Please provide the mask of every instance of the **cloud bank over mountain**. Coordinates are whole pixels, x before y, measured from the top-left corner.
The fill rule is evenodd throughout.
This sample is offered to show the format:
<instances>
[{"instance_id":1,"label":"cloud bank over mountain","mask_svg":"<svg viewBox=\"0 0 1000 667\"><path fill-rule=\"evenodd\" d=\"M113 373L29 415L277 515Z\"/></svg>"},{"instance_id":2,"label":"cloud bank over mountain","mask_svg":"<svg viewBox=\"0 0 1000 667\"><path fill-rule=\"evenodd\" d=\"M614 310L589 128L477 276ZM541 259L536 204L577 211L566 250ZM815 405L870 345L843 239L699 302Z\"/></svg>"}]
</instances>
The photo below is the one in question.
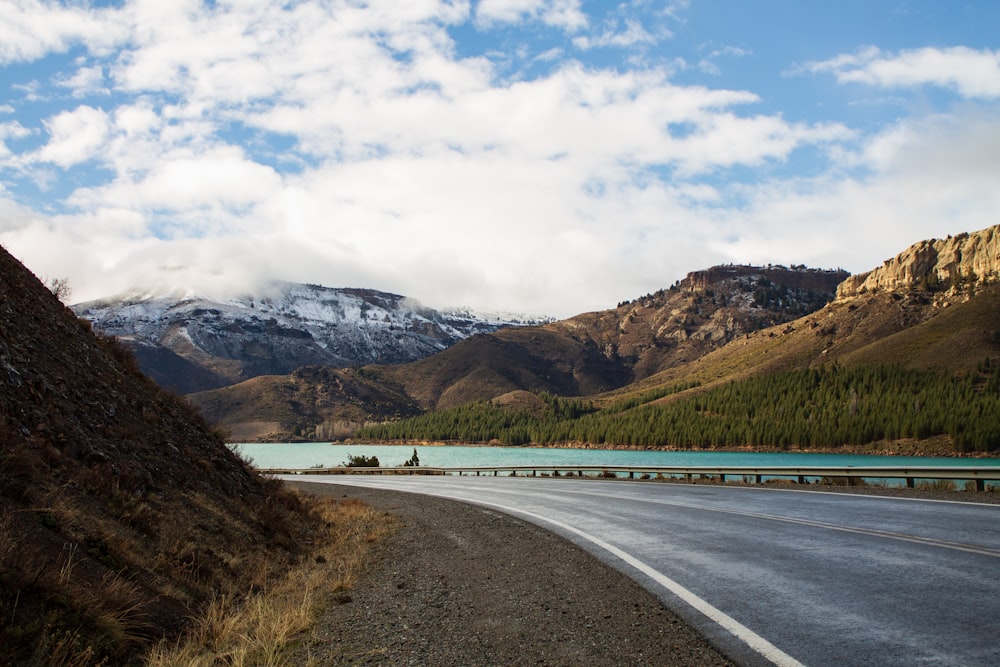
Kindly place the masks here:
<instances>
[{"instance_id":1,"label":"cloud bank over mountain","mask_svg":"<svg viewBox=\"0 0 1000 667\"><path fill-rule=\"evenodd\" d=\"M724 262L795 263L865 270L913 240L989 226L1000 208L1000 122L997 38L986 30L1000 10L985 1L956 12L933 2L910 2L873 20L860 5L833 9L719 13L696 2L588 4L573 0L515 0L390 2L172 2L71 3L0 0L0 66L10 84L0 95L0 242L40 275L67 277L81 301L144 285L184 285L218 296L275 278L412 294L432 306L464 305L567 316L667 286L693 268Z\"/></svg>"}]
</instances>

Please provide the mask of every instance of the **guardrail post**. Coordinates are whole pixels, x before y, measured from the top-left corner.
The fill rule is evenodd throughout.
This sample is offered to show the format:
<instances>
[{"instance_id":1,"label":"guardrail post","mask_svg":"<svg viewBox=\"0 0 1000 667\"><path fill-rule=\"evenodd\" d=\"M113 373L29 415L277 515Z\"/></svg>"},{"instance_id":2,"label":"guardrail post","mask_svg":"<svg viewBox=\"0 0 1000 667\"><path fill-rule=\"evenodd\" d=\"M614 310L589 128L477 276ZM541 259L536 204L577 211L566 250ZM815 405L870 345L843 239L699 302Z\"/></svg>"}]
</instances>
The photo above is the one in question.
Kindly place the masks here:
<instances>
[{"instance_id":1,"label":"guardrail post","mask_svg":"<svg viewBox=\"0 0 1000 667\"><path fill-rule=\"evenodd\" d=\"M981 479L975 479L975 487L977 492L985 492L985 480Z\"/></svg>"},{"instance_id":2,"label":"guardrail post","mask_svg":"<svg viewBox=\"0 0 1000 667\"><path fill-rule=\"evenodd\" d=\"M759 474L757 474L756 477L756 484L761 484L763 481L763 475Z\"/></svg>"},{"instance_id":3,"label":"guardrail post","mask_svg":"<svg viewBox=\"0 0 1000 667\"><path fill-rule=\"evenodd\" d=\"M911 476L907 476L906 479L906 486L911 489L915 488L915 478Z\"/></svg>"},{"instance_id":4,"label":"guardrail post","mask_svg":"<svg viewBox=\"0 0 1000 667\"><path fill-rule=\"evenodd\" d=\"M803 475L798 475L797 479L798 483L804 485L805 483L805 476Z\"/></svg>"}]
</instances>

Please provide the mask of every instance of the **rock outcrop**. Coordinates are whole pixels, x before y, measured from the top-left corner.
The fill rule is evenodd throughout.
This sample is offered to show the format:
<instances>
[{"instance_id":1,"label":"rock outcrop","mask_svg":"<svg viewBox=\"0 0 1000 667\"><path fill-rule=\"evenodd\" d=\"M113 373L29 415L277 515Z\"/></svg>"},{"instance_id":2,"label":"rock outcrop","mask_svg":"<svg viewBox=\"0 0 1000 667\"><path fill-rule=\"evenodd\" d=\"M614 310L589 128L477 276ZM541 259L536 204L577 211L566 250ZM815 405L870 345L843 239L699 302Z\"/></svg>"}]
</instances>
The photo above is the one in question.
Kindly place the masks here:
<instances>
[{"instance_id":1,"label":"rock outcrop","mask_svg":"<svg viewBox=\"0 0 1000 667\"><path fill-rule=\"evenodd\" d=\"M915 244L895 257L885 261L882 266L868 272L852 276L843 281L837 288L837 298L847 298L880 291L891 291L903 289L929 289L968 286L997 282L1000 272L1000 226L994 226L977 232L960 234L943 239L926 240Z\"/></svg>"},{"instance_id":2,"label":"rock outcrop","mask_svg":"<svg viewBox=\"0 0 1000 667\"><path fill-rule=\"evenodd\" d=\"M833 299L837 285L848 277L847 271L778 266L721 265L690 273L670 288L618 305L617 309L583 314L547 326L566 332L575 339L598 346L607 357L627 367L629 380L641 379L658 372L696 359L734 340L764 328L789 322L819 309Z\"/></svg>"},{"instance_id":3,"label":"rock outcrop","mask_svg":"<svg viewBox=\"0 0 1000 667\"><path fill-rule=\"evenodd\" d=\"M765 279L788 289L808 291L824 294L830 294L837 284L848 276L844 270L810 268L803 265L788 267L780 265L756 266L731 264L714 266L708 269L690 272L678 285L679 289L696 290L706 290L718 284L740 279Z\"/></svg>"}]
</instances>

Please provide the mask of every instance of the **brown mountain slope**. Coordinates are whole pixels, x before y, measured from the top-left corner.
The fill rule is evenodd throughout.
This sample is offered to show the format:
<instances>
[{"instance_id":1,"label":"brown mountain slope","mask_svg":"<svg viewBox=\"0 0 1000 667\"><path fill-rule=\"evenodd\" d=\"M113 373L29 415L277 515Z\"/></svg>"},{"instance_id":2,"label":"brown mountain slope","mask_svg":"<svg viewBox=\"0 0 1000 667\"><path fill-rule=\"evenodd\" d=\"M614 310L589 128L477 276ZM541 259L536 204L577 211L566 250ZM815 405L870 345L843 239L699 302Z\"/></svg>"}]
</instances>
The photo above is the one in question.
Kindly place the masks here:
<instances>
[{"instance_id":1,"label":"brown mountain slope","mask_svg":"<svg viewBox=\"0 0 1000 667\"><path fill-rule=\"evenodd\" d=\"M425 409L440 409L521 390L544 391L563 396L582 396L603 393L697 358L751 332L814 311L833 298L837 283L847 276L844 272L780 267L722 266L692 273L673 287L621 305L611 310L583 314L565 321L539 326L515 327L469 338L436 355L406 365L366 367L366 377L383 382L387 396L398 395L397 414L408 414L412 407L407 397ZM350 420L383 419L388 415L385 407L372 406L364 418L357 409L364 404L344 393L313 386L306 379L283 376L198 394L192 398L212 420L227 425L236 440L324 438L328 423L345 420L344 409L350 407Z\"/></svg>"},{"instance_id":2,"label":"brown mountain slope","mask_svg":"<svg viewBox=\"0 0 1000 667\"><path fill-rule=\"evenodd\" d=\"M632 375L627 366L619 361L606 357L596 346L573 338L560 331L543 326L506 329L493 334L476 336L428 359L400 366L374 368L374 372L403 386L409 394L424 407L440 409L483 398L489 398L515 390L547 391L562 395L585 395L605 391L628 381Z\"/></svg>"},{"instance_id":3,"label":"brown mountain slope","mask_svg":"<svg viewBox=\"0 0 1000 667\"><path fill-rule=\"evenodd\" d=\"M683 382L697 382L702 389L718 384L759 374L805 368L818 364L848 360L854 355L879 363L869 352L880 341L916 326L938 314L929 299L914 298L906 299L897 294L884 293L831 303L819 312L789 323L766 329L749 335L688 364L666 370L633 385L599 398L601 404L628 394ZM906 365L908 360L897 354L894 360L884 359L885 363L897 362Z\"/></svg>"},{"instance_id":4,"label":"brown mountain slope","mask_svg":"<svg viewBox=\"0 0 1000 667\"><path fill-rule=\"evenodd\" d=\"M657 387L695 381L703 388L756 374L807 367L833 361L848 365L891 363L910 367L966 370L997 352L996 285L1000 270L1000 226L941 240L920 241L871 272L848 278L841 272L779 267L722 266L691 274L673 287L605 311L585 314L543 326L512 329L470 339L426 360L395 367L369 367L368 373L400 387L425 409L440 409L521 390L545 391L564 396L594 396L599 404ZM841 296L818 311L836 289Z\"/></svg>"},{"instance_id":5,"label":"brown mountain slope","mask_svg":"<svg viewBox=\"0 0 1000 667\"><path fill-rule=\"evenodd\" d=\"M399 384L424 407L439 409L520 389L546 391L565 396L586 396L616 388L690 361L751 332L813 312L832 299L837 284L847 276L845 272L778 267L722 266L690 274L677 285L606 311L593 312L541 326L506 329L487 336L478 336L425 360L401 366L380 368L375 371Z\"/></svg>"},{"instance_id":6,"label":"brown mountain slope","mask_svg":"<svg viewBox=\"0 0 1000 667\"><path fill-rule=\"evenodd\" d=\"M296 439L331 439L343 431L370 420L381 420L411 416L421 411L418 405L399 388L370 378L365 371L354 369L338 369L321 366L306 366L286 376L262 376L227 388L193 394L187 397L207 419L224 427L233 441L286 441Z\"/></svg>"},{"instance_id":7,"label":"brown mountain slope","mask_svg":"<svg viewBox=\"0 0 1000 667\"><path fill-rule=\"evenodd\" d=\"M756 374L808 367L835 361L846 366L890 364L919 369L941 369L959 372L971 370L986 358L1000 355L1000 286L996 267L1000 267L1000 226L939 241L923 241L911 247L876 270L847 280L840 286L838 299L819 311L790 323L759 331L684 366L669 369L627 388L600 397L598 403L605 403L627 395L678 382L697 381L704 387ZM976 276L959 268L962 264L980 269Z\"/></svg>"},{"instance_id":8,"label":"brown mountain slope","mask_svg":"<svg viewBox=\"0 0 1000 667\"><path fill-rule=\"evenodd\" d=\"M8 253L0 248L0 664L92 664L128 662L155 638L175 636L191 614L218 592L249 586L257 563L267 559L276 569L295 558L308 529L290 497L279 494L235 457L184 402L164 393L139 372L133 358L114 342L99 339Z\"/></svg>"},{"instance_id":9,"label":"brown mountain slope","mask_svg":"<svg viewBox=\"0 0 1000 667\"><path fill-rule=\"evenodd\" d=\"M689 362L752 332L791 320L814 311L831 301L838 284L849 276L846 272L775 266L761 267L729 265L693 272L673 287L618 306L613 310L582 314L547 326L579 341L595 345L610 358L617 360L629 368L635 380L640 380L662 370Z\"/></svg>"}]
</instances>

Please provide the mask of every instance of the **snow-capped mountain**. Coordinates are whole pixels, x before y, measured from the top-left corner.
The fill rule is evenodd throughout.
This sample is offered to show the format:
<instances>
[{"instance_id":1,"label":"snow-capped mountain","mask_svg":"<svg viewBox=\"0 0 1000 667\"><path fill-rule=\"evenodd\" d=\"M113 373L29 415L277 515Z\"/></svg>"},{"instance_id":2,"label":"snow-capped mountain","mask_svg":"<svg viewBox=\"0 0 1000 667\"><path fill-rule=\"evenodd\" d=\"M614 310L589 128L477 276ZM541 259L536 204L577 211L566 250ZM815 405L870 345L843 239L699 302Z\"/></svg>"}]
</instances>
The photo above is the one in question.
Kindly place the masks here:
<instances>
[{"instance_id":1,"label":"snow-capped mountain","mask_svg":"<svg viewBox=\"0 0 1000 667\"><path fill-rule=\"evenodd\" d=\"M515 324L536 324L547 320L501 315L479 315L468 310L436 311L403 296L365 289L339 289L275 281L259 293L220 301L189 294L134 293L73 305L76 315L90 321L97 332L118 337L133 348L144 371L161 383L185 392L223 386L264 374L286 374L301 366L317 364L342 367L358 365L402 363L424 358L476 333L490 332Z\"/></svg>"}]
</instances>

